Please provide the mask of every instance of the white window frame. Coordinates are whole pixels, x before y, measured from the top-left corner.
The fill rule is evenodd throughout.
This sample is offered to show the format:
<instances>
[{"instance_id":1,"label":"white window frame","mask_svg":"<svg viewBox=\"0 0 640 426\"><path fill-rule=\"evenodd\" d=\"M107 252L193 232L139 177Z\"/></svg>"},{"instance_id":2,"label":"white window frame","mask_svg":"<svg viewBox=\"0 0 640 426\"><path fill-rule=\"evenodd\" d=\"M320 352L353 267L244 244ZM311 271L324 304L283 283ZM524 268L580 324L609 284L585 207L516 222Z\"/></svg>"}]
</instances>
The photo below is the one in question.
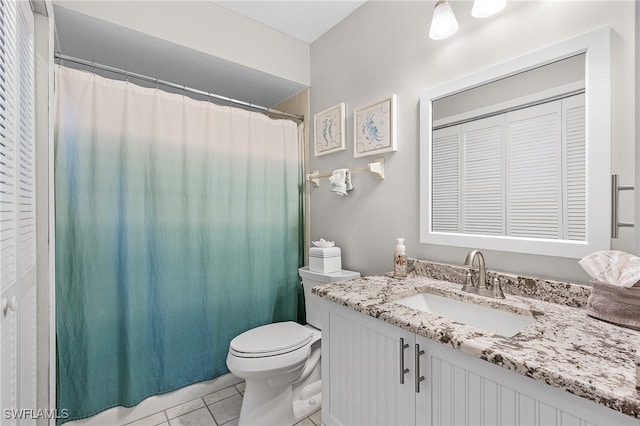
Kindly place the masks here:
<instances>
[{"instance_id":1,"label":"white window frame","mask_svg":"<svg viewBox=\"0 0 640 426\"><path fill-rule=\"evenodd\" d=\"M422 243L575 258L580 258L598 250L610 249L610 233L611 213L609 208L611 197L610 179L611 171L611 45L610 28L606 27L585 34L463 78L423 92L420 99L420 240ZM455 233L433 232L431 224L432 201L430 193L432 185L431 166L432 112L433 102L441 98L543 65L573 56L585 52L586 170L586 241L555 240L501 236L489 236Z\"/></svg>"}]
</instances>

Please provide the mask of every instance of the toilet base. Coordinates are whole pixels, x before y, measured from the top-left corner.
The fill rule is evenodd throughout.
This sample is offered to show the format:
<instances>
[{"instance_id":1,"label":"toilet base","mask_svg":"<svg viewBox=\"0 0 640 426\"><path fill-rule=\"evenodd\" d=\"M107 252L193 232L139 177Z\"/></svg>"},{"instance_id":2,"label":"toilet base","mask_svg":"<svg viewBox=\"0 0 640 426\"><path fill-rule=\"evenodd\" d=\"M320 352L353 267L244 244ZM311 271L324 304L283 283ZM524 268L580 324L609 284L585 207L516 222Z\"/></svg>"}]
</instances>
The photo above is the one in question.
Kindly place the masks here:
<instances>
[{"instance_id":1,"label":"toilet base","mask_svg":"<svg viewBox=\"0 0 640 426\"><path fill-rule=\"evenodd\" d=\"M247 380L239 420L239 426L291 424L295 423L294 422L293 408L291 404L292 397L290 385L283 385L280 389L270 386L267 381L259 381Z\"/></svg>"},{"instance_id":2,"label":"toilet base","mask_svg":"<svg viewBox=\"0 0 640 426\"><path fill-rule=\"evenodd\" d=\"M321 380L299 384L303 387L299 389L294 385L289 384L275 387L267 381L257 380L247 380L239 420L239 426L271 425L276 426L293 425L321 408Z\"/></svg>"}]
</instances>

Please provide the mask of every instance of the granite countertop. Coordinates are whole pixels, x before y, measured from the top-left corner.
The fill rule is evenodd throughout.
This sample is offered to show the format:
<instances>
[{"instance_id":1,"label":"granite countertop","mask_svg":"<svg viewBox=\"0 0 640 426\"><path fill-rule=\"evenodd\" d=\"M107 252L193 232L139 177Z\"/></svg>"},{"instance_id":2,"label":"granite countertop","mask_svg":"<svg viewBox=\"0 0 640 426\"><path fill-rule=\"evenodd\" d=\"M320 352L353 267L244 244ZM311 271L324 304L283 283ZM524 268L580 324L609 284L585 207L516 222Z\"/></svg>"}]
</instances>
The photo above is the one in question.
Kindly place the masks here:
<instances>
[{"instance_id":1,"label":"granite countertop","mask_svg":"<svg viewBox=\"0 0 640 426\"><path fill-rule=\"evenodd\" d=\"M585 309L509 294L502 301L462 292L461 285L422 276L411 276L405 280L386 276L371 276L314 287L312 292L323 298L449 346L492 363L596 402L633 417L640 417L640 395L636 390L635 350L640 347L640 332L610 324L587 316ZM535 322L513 337L505 337L485 332L479 329L391 302L399 298L421 292L436 294L535 317Z\"/></svg>"}]
</instances>

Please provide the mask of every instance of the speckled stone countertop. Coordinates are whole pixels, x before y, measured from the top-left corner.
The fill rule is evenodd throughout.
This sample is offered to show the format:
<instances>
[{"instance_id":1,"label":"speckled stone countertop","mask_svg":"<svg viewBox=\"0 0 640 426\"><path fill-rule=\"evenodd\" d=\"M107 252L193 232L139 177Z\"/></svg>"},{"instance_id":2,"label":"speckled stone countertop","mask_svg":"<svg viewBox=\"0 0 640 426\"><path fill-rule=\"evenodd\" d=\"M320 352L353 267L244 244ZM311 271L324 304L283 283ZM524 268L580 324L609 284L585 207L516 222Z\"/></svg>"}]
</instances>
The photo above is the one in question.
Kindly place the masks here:
<instances>
[{"instance_id":1,"label":"speckled stone countertop","mask_svg":"<svg viewBox=\"0 0 640 426\"><path fill-rule=\"evenodd\" d=\"M314 287L313 293L323 298L449 346L492 363L596 402L633 417L640 417L640 394L636 389L636 373L635 352L640 346L640 332L610 324L587 316L581 301L588 296L588 287L566 283L563 290L554 289L550 292L562 303L553 303L536 298L513 294L521 291L502 285L507 298L498 300L462 292L456 278L444 281L434 278L434 270L441 271L437 264L426 265L432 269L428 274L420 270L425 264L410 265L411 275L406 279L396 279L389 276L372 276ZM396 299L421 292L434 294L535 317L535 322L513 337L505 337L485 332L477 328L459 323L431 314L393 303ZM456 267L445 267L445 275L456 272ZM497 274L502 282L504 276Z\"/></svg>"}]
</instances>

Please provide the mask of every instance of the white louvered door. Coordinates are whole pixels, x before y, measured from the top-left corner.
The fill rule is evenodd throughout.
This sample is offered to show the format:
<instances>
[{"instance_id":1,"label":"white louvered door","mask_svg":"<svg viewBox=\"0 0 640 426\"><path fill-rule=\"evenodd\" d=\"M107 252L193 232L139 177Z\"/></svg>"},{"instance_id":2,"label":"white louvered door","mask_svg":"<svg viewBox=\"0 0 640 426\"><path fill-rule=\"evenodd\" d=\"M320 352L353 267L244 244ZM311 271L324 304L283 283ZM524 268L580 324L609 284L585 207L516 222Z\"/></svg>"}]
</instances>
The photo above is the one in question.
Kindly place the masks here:
<instances>
[{"instance_id":1,"label":"white louvered door","mask_svg":"<svg viewBox=\"0 0 640 426\"><path fill-rule=\"evenodd\" d=\"M432 229L436 232L460 232L460 175L460 164L461 135L459 126L454 126L433 131L432 152Z\"/></svg>"},{"instance_id":2,"label":"white louvered door","mask_svg":"<svg viewBox=\"0 0 640 426\"><path fill-rule=\"evenodd\" d=\"M0 72L0 121L0 155L1 161L0 180L0 236L1 292L0 296L1 306L0 319L1 323L0 336L0 382L2 394L1 399L3 409L17 408L17 339L18 267L18 246L17 225L18 221L17 176L16 112L15 108L17 67L16 62L16 37L11 35L16 34L16 4L12 1L0 3L0 23L2 27L0 49L2 48ZM16 424L16 419L3 419L3 424Z\"/></svg>"},{"instance_id":3,"label":"white louvered door","mask_svg":"<svg viewBox=\"0 0 640 426\"><path fill-rule=\"evenodd\" d=\"M466 123L435 130L432 141L432 168L431 224L433 232L443 232L557 240L586 241L585 120L584 94L569 97Z\"/></svg>"},{"instance_id":4,"label":"white louvered door","mask_svg":"<svg viewBox=\"0 0 640 426\"><path fill-rule=\"evenodd\" d=\"M18 352L19 356L18 365L19 376L18 387L18 409L37 409L37 309L36 286L36 238L35 215L35 137L34 44L34 19L29 5L25 1L19 2L17 28L18 70L17 89L19 96L17 139L18 155L18 258ZM19 421L20 425L35 425L35 418L26 415Z\"/></svg>"},{"instance_id":5,"label":"white louvered door","mask_svg":"<svg viewBox=\"0 0 640 426\"><path fill-rule=\"evenodd\" d=\"M12 1L0 1L0 219L0 373L2 413L2 424L35 424L32 416L18 413L19 409L36 410L36 313L35 178L34 111L34 77L33 16L28 2Z\"/></svg>"},{"instance_id":6,"label":"white louvered door","mask_svg":"<svg viewBox=\"0 0 640 426\"><path fill-rule=\"evenodd\" d=\"M586 156L585 107L585 95L581 94L562 100L563 158L565 163L564 196L564 208L566 212L566 226L565 239L583 241L586 237Z\"/></svg>"},{"instance_id":7,"label":"white louvered door","mask_svg":"<svg viewBox=\"0 0 640 426\"><path fill-rule=\"evenodd\" d=\"M462 191L463 203L462 220L464 233L488 235L504 235L505 231L504 211L505 207L504 180L504 116L500 115L474 121L461 126L463 145L462 153L463 157L462 166L463 182Z\"/></svg>"},{"instance_id":8,"label":"white louvered door","mask_svg":"<svg viewBox=\"0 0 640 426\"><path fill-rule=\"evenodd\" d=\"M507 235L517 237L527 237L556 239L563 238L562 186L561 141L561 107L560 100L523 109L506 114L507 138L507 164L508 169L506 182L507 188Z\"/></svg>"}]
</instances>

